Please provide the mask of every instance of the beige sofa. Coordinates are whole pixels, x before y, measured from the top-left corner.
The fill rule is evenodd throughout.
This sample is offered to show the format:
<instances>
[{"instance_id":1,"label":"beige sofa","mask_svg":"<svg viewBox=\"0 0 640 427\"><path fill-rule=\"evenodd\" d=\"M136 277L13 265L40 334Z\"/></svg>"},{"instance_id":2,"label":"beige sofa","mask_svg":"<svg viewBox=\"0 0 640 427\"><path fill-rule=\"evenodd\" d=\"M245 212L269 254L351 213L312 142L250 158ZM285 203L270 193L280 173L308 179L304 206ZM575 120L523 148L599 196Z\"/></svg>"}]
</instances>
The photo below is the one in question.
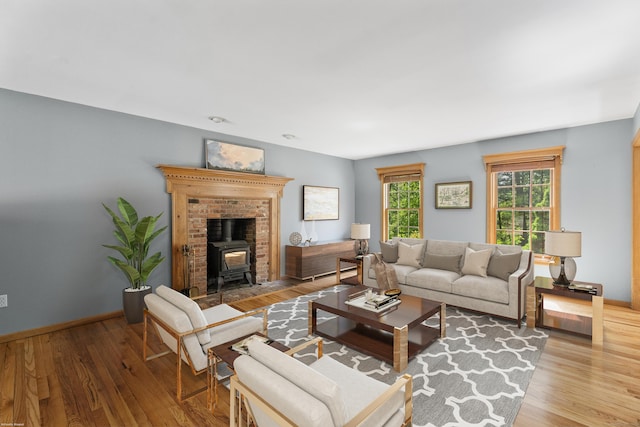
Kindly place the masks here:
<instances>
[{"instance_id":1,"label":"beige sofa","mask_svg":"<svg viewBox=\"0 0 640 427\"><path fill-rule=\"evenodd\" d=\"M449 305L486 313L514 320L520 324L526 312L526 288L534 279L533 253L518 246L436 240L395 238L389 242L381 242L381 255L385 263L394 269L402 292L406 294L444 302ZM367 254L363 260L363 279L365 286L378 287L376 276L376 258L374 254Z\"/></svg>"}]
</instances>

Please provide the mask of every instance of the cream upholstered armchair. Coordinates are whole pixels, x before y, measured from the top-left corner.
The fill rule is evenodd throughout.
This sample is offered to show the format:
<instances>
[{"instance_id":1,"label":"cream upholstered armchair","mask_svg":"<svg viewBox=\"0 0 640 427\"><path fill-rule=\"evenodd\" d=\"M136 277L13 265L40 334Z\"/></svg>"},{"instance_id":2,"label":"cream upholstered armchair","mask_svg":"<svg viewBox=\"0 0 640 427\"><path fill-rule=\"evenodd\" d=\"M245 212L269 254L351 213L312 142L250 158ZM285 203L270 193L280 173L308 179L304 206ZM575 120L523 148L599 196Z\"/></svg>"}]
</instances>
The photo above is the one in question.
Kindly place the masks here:
<instances>
[{"instance_id":1,"label":"cream upholstered armchair","mask_svg":"<svg viewBox=\"0 0 640 427\"><path fill-rule=\"evenodd\" d=\"M177 399L181 401L204 391L205 387L183 396L182 391L182 362L186 363L195 376L207 371L207 349L257 332L267 334L267 319L266 308L244 313L225 304L221 304L202 310L195 301L164 285L160 285L155 292L145 296L145 302L143 342L143 359L147 361L171 353L176 353L177 385ZM155 324L155 330L162 341L170 350L148 356L148 328L150 324Z\"/></svg>"},{"instance_id":2,"label":"cream upholstered armchair","mask_svg":"<svg viewBox=\"0 0 640 427\"><path fill-rule=\"evenodd\" d=\"M230 380L230 425L235 427L251 422L260 427L275 426L386 426L410 426L412 421L412 377L406 373L392 385L388 385L350 368L326 356L322 357L322 338L317 338L285 353L279 351L257 340L252 340L248 345L248 355L240 356L234 363L235 374ZM304 347L318 343L318 359L308 365L290 356Z\"/></svg>"}]
</instances>

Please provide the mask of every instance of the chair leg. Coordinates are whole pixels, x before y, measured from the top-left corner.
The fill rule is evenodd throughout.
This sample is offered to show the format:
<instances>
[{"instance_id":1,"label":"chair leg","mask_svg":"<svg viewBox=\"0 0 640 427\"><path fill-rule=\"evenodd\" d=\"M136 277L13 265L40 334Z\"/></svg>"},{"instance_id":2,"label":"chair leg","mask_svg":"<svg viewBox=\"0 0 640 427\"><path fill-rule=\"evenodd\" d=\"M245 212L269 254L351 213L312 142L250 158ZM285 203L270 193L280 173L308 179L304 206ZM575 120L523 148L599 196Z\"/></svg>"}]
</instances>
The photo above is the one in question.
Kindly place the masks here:
<instances>
[{"instance_id":1,"label":"chair leg","mask_svg":"<svg viewBox=\"0 0 640 427\"><path fill-rule=\"evenodd\" d=\"M230 410L229 414L230 420L230 427L234 427L237 426L236 409L236 392L235 385L233 377L231 380L230 387Z\"/></svg>"},{"instance_id":2,"label":"chair leg","mask_svg":"<svg viewBox=\"0 0 640 427\"><path fill-rule=\"evenodd\" d=\"M177 382L176 386L177 394L177 400L182 403L182 380L181 367L182 363L181 358L181 345L177 345L177 360L176 368L177 370Z\"/></svg>"}]
</instances>

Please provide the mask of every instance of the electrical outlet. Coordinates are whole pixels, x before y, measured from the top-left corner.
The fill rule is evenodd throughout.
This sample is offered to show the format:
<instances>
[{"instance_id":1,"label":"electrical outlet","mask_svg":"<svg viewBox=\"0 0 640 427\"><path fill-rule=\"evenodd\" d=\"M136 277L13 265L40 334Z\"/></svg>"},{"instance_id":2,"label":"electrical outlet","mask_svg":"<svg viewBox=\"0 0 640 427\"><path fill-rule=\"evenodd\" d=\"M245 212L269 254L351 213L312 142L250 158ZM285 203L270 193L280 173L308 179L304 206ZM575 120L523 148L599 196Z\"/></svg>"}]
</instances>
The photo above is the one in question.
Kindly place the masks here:
<instances>
[{"instance_id":1,"label":"electrical outlet","mask_svg":"<svg viewBox=\"0 0 640 427\"><path fill-rule=\"evenodd\" d=\"M5 293L5 295L0 295L0 308L8 307L8 297Z\"/></svg>"}]
</instances>

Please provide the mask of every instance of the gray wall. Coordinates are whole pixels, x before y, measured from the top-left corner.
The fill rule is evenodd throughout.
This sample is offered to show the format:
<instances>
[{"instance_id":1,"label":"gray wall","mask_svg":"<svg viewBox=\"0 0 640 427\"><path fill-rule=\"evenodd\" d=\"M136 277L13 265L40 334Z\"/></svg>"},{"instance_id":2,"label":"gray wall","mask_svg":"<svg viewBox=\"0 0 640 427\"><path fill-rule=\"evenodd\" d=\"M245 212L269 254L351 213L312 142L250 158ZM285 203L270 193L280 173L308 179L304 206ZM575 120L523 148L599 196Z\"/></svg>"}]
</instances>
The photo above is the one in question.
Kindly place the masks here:
<instances>
[{"instance_id":1,"label":"gray wall","mask_svg":"<svg viewBox=\"0 0 640 427\"><path fill-rule=\"evenodd\" d=\"M633 119L634 123L633 130L634 128L634 136L640 129L640 104L639 104Z\"/></svg>"},{"instance_id":2,"label":"gray wall","mask_svg":"<svg viewBox=\"0 0 640 427\"><path fill-rule=\"evenodd\" d=\"M164 176L155 166L159 164L200 167L204 165L203 139L208 138L265 148L266 174L295 178L285 186L282 202L281 238L283 250L290 233L301 229L301 186L305 184L340 187L340 221L317 221L315 230L322 241L348 238L349 228L354 218L354 185L352 161L138 117L0 89L0 294L8 294L9 307L0 309L0 335L112 312L121 309L121 291L127 285L120 273L105 260L109 252L102 243L115 243L110 219L102 207L102 201L114 208L116 198L121 195L132 202L142 216L165 212L161 224L170 222L170 196L166 193ZM151 275L150 284L170 283L170 259ZM169 255L170 243L168 232L157 241L154 249ZM284 275L284 257L280 269Z\"/></svg>"},{"instance_id":3,"label":"gray wall","mask_svg":"<svg viewBox=\"0 0 640 427\"><path fill-rule=\"evenodd\" d=\"M9 307L0 309L0 335L121 310L121 291L126 285L122 276L104 259L109 252L101 243L113 243L111 223L100 202L113 206L118 195L132 201L143 216L164 212L163 225L170 221L170 200L162 173L154 167L159 164L201 167L204 163L203 138L212 138L265 149L267 174L295 178L283 190L281 226L282 252L291 232L301 231L301 185L335 186L340 188L340 221L316 221L315 230L322 242L347 238L351 222L371 223L371 248L377 250L380 230L380 189L375 167L426 162L425 193L425 229L427 238L476 241L485 241L485 178L482 155L558 145L566 145L562 182L562 223L567 228L583 231L583 256L577 260L579 280L605 283L605 298L630 301L631 140L640 123L639 113L632 119L422 151L352 161L167 123L0 89L0 294L8 294ZM434 210L434 183L460 180L473 180L473 210ZM153 274L150 284L170 283L170 259ZM169 255L169 232L157 242L155 249ZM312 224L306 222L306 232L312 232ZM548 276L548 271L540 269L539 274ZM280 269L284 275L284 258Z\"/></svg>"},{"instance_id":4,"label":"gray wall","mask_svg":"<svg viewBox=\"0 0 640 427\"><path fill-rule=\"evenodd\" d=\"M599 124L490 140L456 146L374 158L357 161L355 167L357 196L356 201L356 218L371 223L372 236L370 246L373 250L379 248L380 230L380 185L375 171L376 167L426 162L424 185L425 206L424 210L425 238L482 242L486 241L486 177L482 159L483 155L562 145L566 146L561 180L561 223L565 228L583 232L582 257L576 259L578 270L576 279L605 284L605 298L630 302L631 192L631 144L634 124L632 118ZM434 183L473 180L473 208L469 210L435 210L434 205ZM547 267L537 267L537 275L549 276Z\"/></svg>"}]
</instances>

